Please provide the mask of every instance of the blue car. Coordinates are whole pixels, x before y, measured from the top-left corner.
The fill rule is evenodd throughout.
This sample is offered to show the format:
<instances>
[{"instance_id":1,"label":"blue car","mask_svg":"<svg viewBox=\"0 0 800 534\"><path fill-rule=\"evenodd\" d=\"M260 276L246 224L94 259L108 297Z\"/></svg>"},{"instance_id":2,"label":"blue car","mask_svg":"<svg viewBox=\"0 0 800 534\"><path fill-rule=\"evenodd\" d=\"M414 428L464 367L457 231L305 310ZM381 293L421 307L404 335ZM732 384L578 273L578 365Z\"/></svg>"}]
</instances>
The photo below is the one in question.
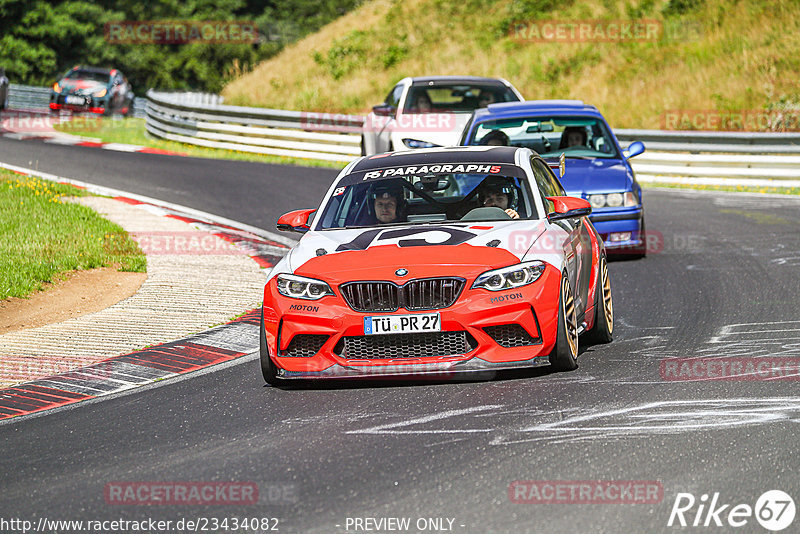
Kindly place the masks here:
<instances>
[{"instance_id":1,"label":"blue car","mask_svg":"<svg viewBox=\"0 0 800 534\"><path fill-rule=\"evenodd\" d=\"M568 195L588 199L593 209L590 218L603 239L609 253L622 253L643 257L646 253L645 225L642 192L628 159L644 152L644 143L636 141L623 151L611 129L597 108L576 100L542 100L491 104L486 108L475 110L462 133L460 145L509 145L529 148L537 152L553 166L557 166L559 157L564 154L566 161L564 174L560 179Z\"/></svg>"}]
</instances>

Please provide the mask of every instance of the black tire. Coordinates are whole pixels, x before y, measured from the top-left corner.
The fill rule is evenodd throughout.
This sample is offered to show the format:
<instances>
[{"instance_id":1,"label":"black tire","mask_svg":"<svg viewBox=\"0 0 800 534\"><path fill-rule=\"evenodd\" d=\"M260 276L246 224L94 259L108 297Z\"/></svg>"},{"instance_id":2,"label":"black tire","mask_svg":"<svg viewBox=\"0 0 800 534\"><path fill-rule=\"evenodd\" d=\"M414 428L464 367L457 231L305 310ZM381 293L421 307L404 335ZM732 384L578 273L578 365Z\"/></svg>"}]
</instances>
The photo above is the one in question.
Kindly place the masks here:
<instances>
[{"instance_id":1,"label":"black tire","mask_svg":"<svg viewBox=\"0 0 800 534\"><path fill-rule=\"evenodd\" d=\"M282 385L282 380L277 377L277 368L270 358L264 328L263 309L262 307L260 326L260 361L262 373L265 382L271 386L277 386Z\"/></svg>"},{"instance_id":2,"label":"black tire","mask_svg":"<svg viewBox=\"0 0 800 534\"><path fill-rule=\"evenodd\" d=\"M556 343L549 357L551 366L556 371L571 371L578 367L577 361L578 351L577 316L574 299L566 273L563 273L559 298L557 337Z\"/></svg>"},{"instance_id":3,"label":"black tire","mask_svg":"<svg viewBox=\"0 0 800 534\"><path fill-rule=\"evenodd\" d=\"M613 311L613 301L606 257L601 256L595 291L595 311L594 326L587 336L590 341L594 343L607 343L612 341L613 337L614 322Z\"/></svg>"}]
</instances>

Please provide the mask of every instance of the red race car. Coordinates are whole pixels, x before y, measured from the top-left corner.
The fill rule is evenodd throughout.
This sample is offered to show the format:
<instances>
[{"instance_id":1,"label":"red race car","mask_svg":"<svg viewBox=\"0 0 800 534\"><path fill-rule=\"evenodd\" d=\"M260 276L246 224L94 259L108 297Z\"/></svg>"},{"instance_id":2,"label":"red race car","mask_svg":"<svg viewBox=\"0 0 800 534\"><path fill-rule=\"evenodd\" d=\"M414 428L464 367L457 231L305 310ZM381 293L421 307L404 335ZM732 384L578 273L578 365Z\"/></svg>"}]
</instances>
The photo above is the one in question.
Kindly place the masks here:
<instances>
[{"instance_id":1,"label":"red race car","mask_svg":"<svg viewBox=\"0 0 800 534\"><path fill-rule=\"evenodd\" d=\"M342 170L318 208L289 212L278 220L278 229L305 233L300 241L271 271L264 292L261 332L261 365L265 381L273 386L293 379L435 375L549 365L560 371L576 369L580 334L599 342L611 341L613 330L613 304L604 246L588 217L592 209L587 201L567 196L554 172L537 154L526 148L481 146L426 149L361 157Z\"/></svg>"}]
</instances>

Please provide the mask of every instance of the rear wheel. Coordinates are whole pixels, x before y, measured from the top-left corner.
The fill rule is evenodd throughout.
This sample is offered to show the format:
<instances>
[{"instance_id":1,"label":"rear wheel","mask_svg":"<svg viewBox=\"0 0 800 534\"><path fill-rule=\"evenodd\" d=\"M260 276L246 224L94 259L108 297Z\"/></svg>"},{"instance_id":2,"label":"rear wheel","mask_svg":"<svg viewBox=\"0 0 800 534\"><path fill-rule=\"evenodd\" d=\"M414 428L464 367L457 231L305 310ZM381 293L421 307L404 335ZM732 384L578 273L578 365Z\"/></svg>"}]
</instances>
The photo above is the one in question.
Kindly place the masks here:
<instances>
[{"instance_id":1,"label":"rear wheel","mask_svg":"<svg viewBox=\"0 0 800 534\"><path fill-rule=\"evenodd\" d=\"M594 326L588 337L592 341L598 343L607 343L612 341L614 324L613 309L613 303L611 291L610 277L609 277L606 257L604 255L600 260L599 271L596 284L595 293L595 319Z\"/></svg>"},{"instance_id":2,"label":"rear wheel","mask_svg":"<svg viewBox=\"0 0 800 534\"><path fill-rule=\"evenodd\" d=\"M559 302L557 336L556 344L550 355L550 362L553 369L557 371L569 371L577 368L578 344L578 338L577 315L574 298L566 273L562 274Z\"/></svg>"},{"instance_id":3,"label":"rear wheel","mask_svg":"<svg viewBox=\"0 0 800 534\"><path fill-rule=\"evenodd\" d=\"M277 368L270 358L264 327L263 310L262 307L260 327L260 359L262 374L266 383L272 386L276 386L281 385L281 381L277 375Z\"/></svg>"}]
</instances>

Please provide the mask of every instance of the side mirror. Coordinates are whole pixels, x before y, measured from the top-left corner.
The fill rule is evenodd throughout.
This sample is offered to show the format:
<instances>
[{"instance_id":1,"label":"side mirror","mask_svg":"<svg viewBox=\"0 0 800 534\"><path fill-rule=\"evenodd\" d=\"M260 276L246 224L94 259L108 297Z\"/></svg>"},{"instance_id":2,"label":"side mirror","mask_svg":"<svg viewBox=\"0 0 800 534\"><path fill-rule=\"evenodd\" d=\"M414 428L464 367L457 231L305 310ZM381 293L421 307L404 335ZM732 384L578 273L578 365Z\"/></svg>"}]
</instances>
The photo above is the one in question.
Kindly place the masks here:
<instances>
[{"instance_id":1,"label":"side mirror","mask_svg":"<svg viewBox=\"0 0 800 534\"><path fill-rule=\"evenodd\" d=\"M304 209L300 210L296 210L285 214L280 217L277 222L277 229L281 231L291 231L304 233L310 230L309 221L312 214L317 210L313 209Z\"/></svg>"},{"instance_id":2,"label":"side mirror","mask_svg":"<svg viewBox=\"0 0 800 534\"><path fill-rule=\"evenodd\" d=\"M373 107L372 109L375 114L379 116L394 116L397 108L388 104L381 104Z\"/></svg>"},{"instance_id":3,"label":"side mirror","mask_svg":"<svg viewBox=\"0 0 800 534\"><path fill-rule=\"evenodd\" d=\"M643 142L639 141L634 141L636 142L631 143L627 148L623 150L623 154L626 160L634 157L641 154L645 151L645 146Z\"/></svg>"},{"instance_id":4,"label":"side mirror","mask_svg":"<svg viewBox=\"0 0 800 534\"><path fill-rule=\"evenodd\" d=\"M590 203L586 200L580 198L565 196L556 196L552 197L545 197L553 203L554 211L548 214L548 220L551 221L582 217L590 215L592 210Z\"/></svg>"}]
</instances>

